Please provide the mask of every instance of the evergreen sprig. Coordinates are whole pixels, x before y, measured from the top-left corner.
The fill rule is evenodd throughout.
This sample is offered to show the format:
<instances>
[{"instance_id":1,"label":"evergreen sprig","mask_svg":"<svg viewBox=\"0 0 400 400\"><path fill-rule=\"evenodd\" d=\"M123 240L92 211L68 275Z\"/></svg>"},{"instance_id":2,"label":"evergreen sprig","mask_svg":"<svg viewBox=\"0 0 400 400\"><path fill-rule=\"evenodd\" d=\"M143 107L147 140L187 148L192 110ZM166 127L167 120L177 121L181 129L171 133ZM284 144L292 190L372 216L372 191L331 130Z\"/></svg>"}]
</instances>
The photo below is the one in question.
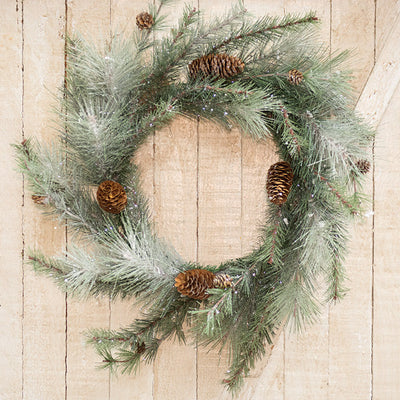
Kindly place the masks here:
<instances>
[{"instance_id":1,"label":"evergreen sprig","mask_svg":"<svg viewBox=\"0 0 400 400\"><path fill-rule=\"evenodd\" d=\"M50 258L36 249L29 254L28 260L38 272L48 275L64 290L80 297L103 295L133 299L141 305L142 313L129 327L116 331L98 329L87 332L88 339L103 359L102 367L133 373L141 363L154 360L161 342L171 338L186 341L188 335L200 345L229 351L231 363L225 383L229 390L237 391L245 377L282 327L288 324L299 330L317 318L322 301L337 301L345 292L344 259L348 237L347 228L349 219L362 214L362 172L357 169L357 160L365 159L374 133L351 111L350 73L341 69L348 53L329 54L316 40L312 26L318 21L315 15L251 18L240 3L224 16L205 21L196 9L186 6L176 27L163 37L140 30L127 37L116 35L101 50L78 35L67 40L67 77L60 97L59 140L46 146L29 139L16 146L19 169L24 173L35 195L45 196L49 205L44 211L68 221L68 230L79 233L65 255ZM131 158L146 138L178 116L215 121L228 129L235 126L258 140L273 137L281 159L291 164L294 173L293 184L286 203L280 206L270 203L258 245L247 255L215 265L203 266L183 260L176 251L157 237L150 221L146 198L141 192L139 171ZM216 273L228 273L234 281L230 289L209 289L209 297L202 302L179 295L173 284L178 273L194 268L204 268ZM193 79L186 68L190 62L208 54L223 52L240 57L245 63L245 71L229 79L216 79L214 75ZM127 193L127 207L119 215L108 214L98 207L94 192L99 183L109 179L122 183ZM171 0L161 0L150 8L154 21L153 30L163 29L165 20L160 11ZM288 72L295 69L302 73L303 80L295 86L288 81ZM318 297L320 282L325 282L326 300Z\"/></svg>"}]
</instances>

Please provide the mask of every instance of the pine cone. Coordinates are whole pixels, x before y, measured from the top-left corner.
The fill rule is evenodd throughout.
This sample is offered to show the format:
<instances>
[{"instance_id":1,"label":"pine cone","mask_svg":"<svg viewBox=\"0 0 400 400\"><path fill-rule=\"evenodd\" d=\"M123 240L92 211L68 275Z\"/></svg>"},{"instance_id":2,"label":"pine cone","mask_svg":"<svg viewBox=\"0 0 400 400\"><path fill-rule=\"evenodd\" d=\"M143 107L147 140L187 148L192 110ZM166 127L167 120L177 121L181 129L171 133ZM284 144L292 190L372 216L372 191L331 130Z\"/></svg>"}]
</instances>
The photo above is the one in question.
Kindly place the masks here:
<instances>
[{"instance_id":1,"label":"pine cone","mask_svg":"<svg viewBox=\"0 0 400 400\"><path fill-rule=\"evenodd\" d=\"M145 29L149 29L152 27L154 23L153 16L147 12L142 12L136 16L136 23L139 29L141 30Z\"/></svg>"},{"instance_id":2,"label":"pine cone","mask_svg":"<svg viewBox=\"0 0 400 400\"><path fill-rule=\"evenodd\" d=\"M136 345L136 353L139 354L143 354L146 350L146 346L144 342L137 342Z\"/></svg>"},{"instance_id":3,"label":"pine cone","mask_svg":"<svg viewBox=\"0 0 400 400\"><path fill-rule=\"evenodd\" d=\"M47 196L32 195L32 200L33 200L35 204L41 205L45 205L49 204L49 200Z\"/></svg>"},{"instance_id":4,"label":"pine cone","mask_svg":"<svg viewBox=\"0 0 400 400\"><path fill-rule=\"evenodd\" d=\"M121 212L125 208L127 204L127 196L123 187L118 183L110 180L106 180L99 185L97 192L97 200L101 208L105 211L113 214L117 214Z\"/></svg>"},{"instance_id":5,"label":"pine cone","mask_svg":"<svg viewBox=\"0 0 400 400\"><path fill-rule=\"evenodd\" d=\"M267 177L267 181L266 185L268 197L272 203L280 205L286 202L289 193L292 185L293 179L293 172L291 167L289 163L285 162L277 162L270 167L268 171Z\"/></svg>"},{"instance_id":6,"label":"pine cone","mask_svg":"<svg viewBox=\"0 0 400 400\"><path fill-rule=\"evenodd\" d=\"M191 298L201 300L205 299L210 296L206 293L208 289L213 287L213 280L215 275L211 272L207 270L203 269L192 269L180 273L176 276L175 281L175 286L180 293Z\"/></svg>"},{"instance_id":7,"label":"pine cone","mask_svg":"<svg viewBox=\"0 0 400 400\"><path fill-rule=\"evenodd\" d=\"M241 59L237 57L228 55L223 53L224 54L209 54L192 61L188 66L190 75L193 80L199 77L208 77L229 78L243 72L245 65Z\"/></svg>"},{"instance_id":8,"label":"pine cone","mask_svg":"<svg viewBox=\"0 0 400 400\"><path fill-rule=\"evenodd\" d=\"M216 274L213 279L213 286L216 288L227 289L225 288L232 287L232 279L229 275L224 273L219 273L221 274Z\"/></svg>"},{"instance_id":9,"label":"pine cone","mask_svg":"<svg viewBox=\"0 0 400 400\"><path fill-rule=\"evenodd\" d=\"M299 85L303 80L304 79L303 74L299 71L295 69L293 69L288 72L288 80L291 84L295 85Z\"/></svg>"},{"instance_id":10,"label":"pine cone","mask_svg":"<svg viewBox=\"0 0 400 400\"><path fill-rule=\"evenodd\" d=\"M359 170L362 174L366 174L369 172L371 164L370 163L368 160L362 159L363 160L358 160L356 163L356 165Z\"/></svg>"}]
</instances>

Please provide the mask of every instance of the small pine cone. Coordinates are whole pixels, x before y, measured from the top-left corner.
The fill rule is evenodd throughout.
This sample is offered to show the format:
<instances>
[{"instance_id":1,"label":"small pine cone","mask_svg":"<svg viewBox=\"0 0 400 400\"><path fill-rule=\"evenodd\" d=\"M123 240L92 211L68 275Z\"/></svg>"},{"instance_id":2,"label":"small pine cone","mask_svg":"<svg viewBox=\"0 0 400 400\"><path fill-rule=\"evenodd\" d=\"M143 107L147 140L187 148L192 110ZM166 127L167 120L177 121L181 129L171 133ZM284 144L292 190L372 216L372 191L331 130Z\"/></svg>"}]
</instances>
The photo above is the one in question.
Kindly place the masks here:
<instances>
[{"instance_id":1,"label":"small pine cone","mask_svg":"<svg viewBox=\"0 0 400 400\"><path fill-rule=\"evenodd\" d=\"M192 61L188 66L190 75L193 80L199 77L208 77L229 78L243 72L245 65L240 58L222 53L223 54L209 54Z\"/></svg>"},{"instance_id":2,"label":"small pine cone","mask_svg":"<svg viewBox=\"0 0 400 400\"><path fill-rule=\"evenodd\" d=\"M363 160L358 160L356 163L356 165L358 169L362 174L366 174L369 172L371 164L370 163L368 160L362 159Z\"/></svg>"},{"instance_id":3,"label":"small pine cone","mask_svg":"<svg viewBox=\"0 0 400 400\"><path fill-rule=\"evenodd\" d=\"M32 200L33 200L35 204L42 205L47 205L49 202L48 197L46 196L32 195Z\"/></svg>"},{"instance_id":4,"label":"small pine cone","mask_svg":"<svg viewBox=\"0 0 400 400\"><path fill-rule=\"evenodd\" d=\"M137 342L136 345L136 353L139 354L143 354L145 352L146 348L146 346L144 342Z\"/></svg>"},{"instance_id":5,"label":"small pine cone","mask_svg":"<svg viewBox=\"0 0 400 400\"><path fill-rule=\"evenodd\" d=\"M288 72L288 80L291 84L295 85L299 85L303 80L304 79L303 74L299 71L295 69L293 69Z\"/></svg>"},{"instance_id":6,"label":"small pine cone","mask_svg":"<svg viewBox=\"0 0 400 400\"><path fill-rule=\"evenodd\" d=\"M154 23L153 16L147 12L142 12L136 16L136 23L139 29L141 30L145 29L149 29L152 27Z\"/></svg>"},{"instance_id":7,"label":"small pine cone","mask_svg":"<svg viewBox=\"0 0 400 400\"><path fill-rule=\"evenodd\" d=\"M232 284L232 279L229 275L224 273L219 273L221 274L216 274L213 279L213 286L216 288L227 289L225 288L232 287L233 283Z\"/></svg>"},{"instance_id":8,"label":"small pine cone","mask_svg":"<svg viewBox=\"0 0 400 400\"><path fill-rule=\"evenodd\" d=\"M105 211L113 214L117 214L121 212L125 208L127 204L127 196L125 191L123 187L118 183L110 180L106 180L100 184L98 188L96 197L100 207Z\"/></svg>"},{"instance_id":9,"label":"small pine cone","mask_svg":"<svg viewBox=\"0 0 400 400\"><path fill-rule=\"evenodd\" d=\"M180 273L176 276L175 281L175 286L180 293L191 298L201 300L208 298L207 290L210 288L213 288L213 284L214 274L208 270L202 269L192 269Z\"/></svg>"},{"instance_id":10,"label":"small pine cone","mask_svg":"<svg viewBox=\"0 0 400 400\"><path fill-rule=\"evenodd\" d=\"M291 167L289 163L285 162L277 162L270 167L268 171L266 187L269 200L275 204L280 205L286 202L289 193L292 185L293 179L293 172Z\"/></svg>"}]
</instances>

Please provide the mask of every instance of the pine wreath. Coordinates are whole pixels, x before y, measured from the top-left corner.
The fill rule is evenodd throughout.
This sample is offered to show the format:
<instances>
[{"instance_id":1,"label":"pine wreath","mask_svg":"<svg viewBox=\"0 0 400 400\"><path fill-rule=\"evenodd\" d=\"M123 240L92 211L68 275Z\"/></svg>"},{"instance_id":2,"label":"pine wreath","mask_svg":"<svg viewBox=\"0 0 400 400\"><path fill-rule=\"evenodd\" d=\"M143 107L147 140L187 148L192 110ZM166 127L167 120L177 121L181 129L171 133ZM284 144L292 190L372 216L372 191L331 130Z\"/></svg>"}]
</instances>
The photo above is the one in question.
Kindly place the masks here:
<instances>
[{"instance_id":1,"label":"pine wreath","mask_svg":"<svg viewBox=\"0 0 400 400\"><path fill-rule=\"evenodd\" d=\"M326 282L326 302L343 296L343 261L347 239L347 226L350 218L361 214L361 183L367 168L360 168L358 160L368 163L367 153L374 133L352 112L348 72L338 72L346 53L331 56L315 43L312 26L317 22L316 15L250 18L240 5L224 17L202 22L197 10L186 7L177 27L162 39L149 33L159 27L162 2L144 29L139 28L128 40L117 36L100 51L80 37L69 38L67 48L67 78L63 92L59 142L49 146L28 140L16 146L19 166L30 182L35 199L46 199L46 213L50 208L86 241L82 246L71 246L66 257L47 257L36 249L28 258L36 270L52 277L65 291L82 297L103 294L133 298L145 305L146 311L128 327L119 331L93 330L88 332L88 339L103 358L103 365L131 372L141 361L152 362L162 341L174 336L182 341L189 332L201 345L229 345L231 364L225 383L229 390L236 390L283 323L300 328L317 318L320 302L314 291L322 276ZM137 166L132 163L132 157L146 137L178 115L217 121L228 129L234 125L258 140L273 137L282 161L272 168L273 173L267 182L268 213L260 242L250 254L214 266L204 266L185 261L155 235L150 222L146 200L140 190ZM183 331L184 321L190 321L190 332ZM97 199L92 188L99 188Z\"/></svg>"}]
</instances>

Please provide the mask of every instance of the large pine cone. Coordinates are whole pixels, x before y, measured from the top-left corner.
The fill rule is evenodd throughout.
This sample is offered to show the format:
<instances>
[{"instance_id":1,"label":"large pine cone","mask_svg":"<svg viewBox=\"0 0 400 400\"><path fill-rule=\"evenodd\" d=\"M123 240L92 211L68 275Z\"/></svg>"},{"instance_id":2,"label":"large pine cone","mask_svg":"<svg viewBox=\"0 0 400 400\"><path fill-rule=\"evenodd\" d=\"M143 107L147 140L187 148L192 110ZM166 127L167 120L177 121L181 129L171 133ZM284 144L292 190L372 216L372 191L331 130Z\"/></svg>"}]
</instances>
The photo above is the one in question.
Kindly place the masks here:
<instances>
[{"instance_id":1,"label":"large pine cone","mask_svg":"<svg viewBox=\"0 0 400 400\"><path fill-rule=\"evenodd\" d=\"M208 77L229 78L243 72L245 65L240 58L222 53L223 54L209 54L197 59L192 61L188 66L191 78L195 79L199 77Z\"/></svg>"},{"instance_id":2,"label":"large pine cone","mask_svg":"<svg viewBox=\"0 0 400 400\"><path fill-rule=\"evenodd\" d=\"M286 202L289 193L292 185L293 179L293 172L291 167L288 162L277 162L270 167L268 171L267 178L267 183L266 185L268 197L271 202L275 204L280 205Z\"/></svg>"},{"instance_id":3,"label":"large pine cone","mask_svg":"<svg viewBox=\"0 0 400 400\"><path fill-rule=\"evenodd\" d=\"M147 12L142 12L136 16L136 23L139 29L141 30L145 29L149 29L153 26L154 22L153 16Z\"/></svg>"},{"instance_id":4,"label":"large pine cone","mask_svg":"<svg viewBox=\"0 0 400 400\"><path fill-rule=\"evenodd\" d=\"M210 271L203 269L192 269L180 273L176 276L175 281L175 286L179 292L183 295L187 296L194 299L203 300L209 297L207 290L213 287L214 274Z\"/></svg>"},{"instance_id":5,"label":"large pine cone","mask_svg":"<svg viewBox=\"0 0 400 400\"><path fill-rule=\"evenodd\" d=\"M113 214L117 214L121 212L126 207L127 203L127 196L125 191L121 184L110 180L106 180L99 185L97 192L97 200L101 208L105 211Z\"/></svg>"}]
</instances>

